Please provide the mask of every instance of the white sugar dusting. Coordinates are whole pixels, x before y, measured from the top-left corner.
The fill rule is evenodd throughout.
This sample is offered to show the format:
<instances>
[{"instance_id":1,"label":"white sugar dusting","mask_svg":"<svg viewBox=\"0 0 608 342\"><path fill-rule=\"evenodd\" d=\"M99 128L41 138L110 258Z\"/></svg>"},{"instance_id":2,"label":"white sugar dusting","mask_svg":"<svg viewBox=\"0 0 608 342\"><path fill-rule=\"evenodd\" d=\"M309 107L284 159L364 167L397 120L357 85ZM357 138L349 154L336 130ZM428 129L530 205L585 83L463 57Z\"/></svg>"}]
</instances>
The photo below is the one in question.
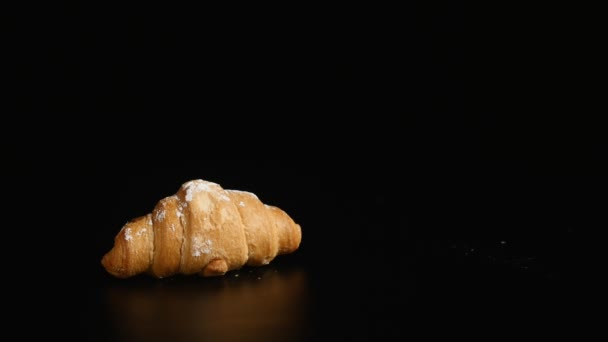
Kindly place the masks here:
<instances>
[{"instance_id":1,"label":"white sugar dusting","mask_svg":"<svg viewBox=\"0 0 608 342\"><path fill-rule=\"evenodd\" d=\"M138 236L140 236L146 232L147 230L148 229L144 228L142 229L138 232L135 234Z\"/></svg>"},{"instance_id":2,"label":"white sugar dusting","mask_svg":"<svg viewBox=\"0 0 608 342\"><path fill-rule=\"evenodd\" d=\"M172 223L170 227L173 232L175 232L175 225L173 224Z\"/></svg>"},{"instance_id":3,"label":"white sugar dusting","mask_svg":"<svg viewBox=\"0 0 608 342\"><path fill-rule=\"evenodd\" d=\"M192 244L192 256L195 257L199 257L203 254L209 254L211 251L212 245L212 241L209 239L203 241L202 242L200 238L194 236Z\"/></svg>"},{"instance_id":4,"label":"white sugar dusting","mask_svg":"<svg viewBox=\"0 0 608 342\"><path fill-rule=\"evenodd\" d=\"M124 238L127 242L128 241L132 240L131 229L132 228L126 228L124 236Z\"/></svg>"},{"instance_id":5,"label":"white sugar dusting","mask_svg":"<svg viewBox=\"0 0 608 342\"><path fill-rule=\"evenodd\" d=\"M215 186L219 186L216 184L211 182L207 182L200 180L194 180L184 184L184 189L186 190L186 194L185 198L188 202L192 200L194 195L202 191L208 191L208 192L212 191L212 187Z\"/></svg>"},{"instance_id":6,"label":"white sugar dusting","mask_svg":"<svg viewBox=\"0 0 608 342\"><path fill-rule=\"evenodd\" d=\"M155 217L156 221L160 221L164 220L166 213L164 209L158 210Z\"/></svg>"},{"instance_id":7,"label":"white sugar dusting","mask_svg":"<svg viewBox=\"0 0 608 342\"><path fill-rule=\"evenodd\" d=\"M245 203L242 201L240 201L238 205L241 207L245 207Z\"/></svg>"},{"instance_id":8,"label":"white sugar dusting","mask_svg":"<svg viewBox=\"0 0 608 342\"><path fill-rule=\"evenodd\" d=\"M220 194L220 200L227 201L231 201L230 197L226 195L226 193L222 191Z\"/></svg>"}]
</instances>

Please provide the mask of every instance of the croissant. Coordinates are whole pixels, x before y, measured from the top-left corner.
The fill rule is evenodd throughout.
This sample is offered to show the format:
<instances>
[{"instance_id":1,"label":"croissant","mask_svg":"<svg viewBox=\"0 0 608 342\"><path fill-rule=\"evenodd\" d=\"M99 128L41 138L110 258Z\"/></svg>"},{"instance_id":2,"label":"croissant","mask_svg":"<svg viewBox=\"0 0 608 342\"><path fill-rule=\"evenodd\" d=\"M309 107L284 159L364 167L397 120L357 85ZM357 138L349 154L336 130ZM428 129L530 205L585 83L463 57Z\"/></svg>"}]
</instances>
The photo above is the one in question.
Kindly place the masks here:
<instances>
[{"instance_id":1,"label":"croissant","mask_svg":"<svg viewBox=\"0 0 608 342\"><path fill-rule=\"evenodd\" d=\"M126 223L115 237L113 248L103 256L101 263L107 272L118 278L127 278L144 273L160 278L181 274L187 275L198 274L205 277L220 276L231 270L235 270L245 266L259 266L268 264L278 255L291 253L299 248L302 235L300 226L285 212L279 208L262 203L255 194L244 191L223 189L219 184L198 179L183 183L175 195L164 198L158 202L151 213L134 219Z\"/></svg>"}]
</instances>

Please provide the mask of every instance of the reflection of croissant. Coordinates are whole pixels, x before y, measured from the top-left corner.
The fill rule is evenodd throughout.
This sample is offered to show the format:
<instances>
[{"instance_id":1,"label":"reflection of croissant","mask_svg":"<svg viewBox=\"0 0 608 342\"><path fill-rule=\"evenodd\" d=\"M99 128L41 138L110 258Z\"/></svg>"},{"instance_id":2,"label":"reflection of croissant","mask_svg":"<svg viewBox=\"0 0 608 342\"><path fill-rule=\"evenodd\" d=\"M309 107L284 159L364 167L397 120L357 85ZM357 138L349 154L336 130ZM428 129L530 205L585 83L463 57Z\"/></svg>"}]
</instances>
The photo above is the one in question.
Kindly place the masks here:
<instances>
[{"instance_id":1,"label":"reflection of croissant","mask_svg":"<svg viewBox=\"0 0 608 342\"><path fill-rule=\"evenodd\" d=\"M158 202L152 213L132 220L126 224L116 236L114 247L102 259L102 264L108 272L119 278L126 278L145 272L159 278L180 274L188 275L198 273L203 276L220 276L231 270L240 269L243 265L258 266L267 264L278 255L291 253L299 247L301 240L301 228L282 209L263 204L256 195L249 192L223 189L220 185L202 180L193 180L183 184L175 195L165 198Z\"/></svg>"}]
</instances>

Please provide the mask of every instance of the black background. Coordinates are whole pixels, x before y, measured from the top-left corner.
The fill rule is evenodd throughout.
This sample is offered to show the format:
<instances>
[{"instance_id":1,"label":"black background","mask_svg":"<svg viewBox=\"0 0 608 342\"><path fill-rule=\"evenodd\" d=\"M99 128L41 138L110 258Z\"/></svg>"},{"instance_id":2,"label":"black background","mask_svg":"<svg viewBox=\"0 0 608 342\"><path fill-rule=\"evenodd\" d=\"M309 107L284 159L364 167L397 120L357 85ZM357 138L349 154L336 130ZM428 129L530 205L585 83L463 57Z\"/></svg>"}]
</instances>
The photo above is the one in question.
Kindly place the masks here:
<instances>
[{"instance_id":1,"label":"black background","mask_svg":"<svg viewBox=\"0 0 608 342\"><path fill-rule=\"evenodd\" d=\"M15 114L16 139L4 138L5 160L19 208L16 212L23 225L34 253L20 255L13 269L32 277L37 289L30 304L16 308L18 318L40 321L47 331L88 340L121 340L130 330L113 319L107 293L150 293L150 288L171 293L185 286L194 294L206 294L236 285L219 280L181 278L159 281L144 277L119 282L107 275L99 263L122 225L130 219L150 212L158 200L175 193L181 184L196 177L215 182L226 188L253 191L265 202L286 210L303 228L302 246L295 254L277 258L269 269L280 274L303 274L307 293L296 335L302 339L428 336L490 336L506 334L536 336L576 334L582 305L576 290L585 277L579 267L586 244L585 228L594 226L593 216L602 207L595 199L604 189L600 146L580 147L595 136L579 134L581 127L556 115L545 117L554 104L567 109L568 99L559 93L568 71L553 72L560 61L550 57L566 36L556 25L549 35L534 14L511 16L508 8L472 8L455 4L430 8L414 4L402 9L338 8L304 8L279 12L238 8L225 11L164 5L67 5L29 10L14 26L18 80L12 85ZM178 335L155 336L161 340L190 339L187 330ZM222 339L222 330L210 330L207 338ZM152 327L164 324L158 317L145 323ZM261 280L242 276L244 284ZM251 340L270 339L252 334Z\"/></svg>"}]
</instances>

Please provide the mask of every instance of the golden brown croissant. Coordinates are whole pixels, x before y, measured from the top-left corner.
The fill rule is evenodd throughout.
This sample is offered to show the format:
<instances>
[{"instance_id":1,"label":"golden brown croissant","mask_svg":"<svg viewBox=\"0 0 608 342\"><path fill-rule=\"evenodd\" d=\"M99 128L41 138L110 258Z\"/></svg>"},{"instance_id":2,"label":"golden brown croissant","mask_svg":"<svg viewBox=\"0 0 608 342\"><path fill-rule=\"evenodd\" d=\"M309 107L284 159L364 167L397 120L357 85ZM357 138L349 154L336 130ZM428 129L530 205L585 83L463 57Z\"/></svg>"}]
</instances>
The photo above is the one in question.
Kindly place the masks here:
<instances>
[{"instance_id":1,"label":"golden brown croissant","mask_svg":"<svg viewBox=\"0 0 608 342\"><path fill-rule=\"evenodd\" d=\"M119 278L126 278L144 273L160 278L178 274L188 275L197 273L203 276L218 276L246 265L259 266L267 264L280 254L292 253L299 247L301 240L301 229L288 214L276 207L263 204L256 195L249 192L224 189L218 184L202 180L193 180L183 184L175 195L161 199L151 213L129 221L115 237L114 246L102 259L101 263L108 272Z\"/></svg>"}]
</instances>

